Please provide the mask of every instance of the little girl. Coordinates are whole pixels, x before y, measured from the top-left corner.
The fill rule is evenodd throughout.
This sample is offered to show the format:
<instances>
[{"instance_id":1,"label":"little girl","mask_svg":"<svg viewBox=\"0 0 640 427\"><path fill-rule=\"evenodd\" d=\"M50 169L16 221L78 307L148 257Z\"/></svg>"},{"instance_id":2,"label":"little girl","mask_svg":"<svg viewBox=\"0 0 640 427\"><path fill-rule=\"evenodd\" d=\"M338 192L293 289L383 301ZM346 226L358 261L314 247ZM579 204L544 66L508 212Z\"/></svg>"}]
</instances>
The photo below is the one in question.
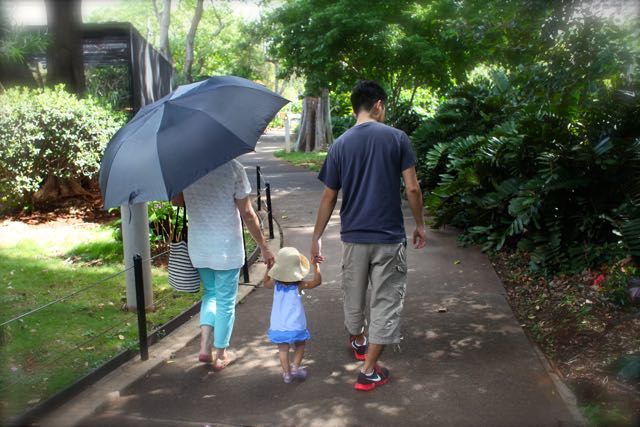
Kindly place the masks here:
<instances>
[{"instance_id":1,"label":"little girl","mask_svg":"<svg viewBox=\"0 0 640 427\"><path fill-rule=\"evenodd\" d=\"M301 290L315 288L321 284L321 276L319 265L315 262L313 280L309 281L302 280L309 272L309 262L307 258L299 253L297 249L290 247L284 247L277 253L275 265L269 270L265 272L263 283L265 288L275 288L268 336L270 340L278 345L280 360L283 372L283 381L288 384L294 379L305 380L307 375L306 369L301 366L306 341L311 338L307 327L304 309L301 297ZM289 348L292 343L295 347L292 366L289 365Z\"/></svg>"}]
</instances>

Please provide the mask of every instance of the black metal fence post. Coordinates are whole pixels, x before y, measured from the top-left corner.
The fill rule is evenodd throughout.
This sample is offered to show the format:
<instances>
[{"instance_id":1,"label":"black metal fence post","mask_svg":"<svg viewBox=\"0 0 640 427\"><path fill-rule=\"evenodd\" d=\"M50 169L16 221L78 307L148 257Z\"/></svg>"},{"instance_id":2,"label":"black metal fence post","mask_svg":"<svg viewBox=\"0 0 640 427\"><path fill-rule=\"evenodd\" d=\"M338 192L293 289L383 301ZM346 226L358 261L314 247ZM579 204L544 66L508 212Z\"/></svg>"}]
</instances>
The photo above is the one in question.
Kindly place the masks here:
<instances>
[{"instance_id":1,"label":"black metal fence post","mask_svg":"<svg viewBox=\"0 0 640 427\"><path fill-rule=\"evenodd\" d=\"M148 360L148 344L147 337L146 314L144 291L144 283L142 265L142 258L139 253L133 257L136 294L136 303L138 323L138 328L140 351L141 360L145 361Z\"/></svg>"},{"instance_id":2,"label":"black metal fence post","mask_svg":"<svg viewBox=\"0 0 640 427\"><path fill-rule=\"evenodd\" d=\"M257 207L258 211L261 211L261 168L260 166L256 166L256 171L257 191Z\"/></svg>"},{"instance_id":3,"label":"black metal fence post","mask_svg":"<svg viewBox=\"0 0 640 427\"><path fill-rule=\"evenodd\" d=\"M247 263L247 258L246 243L244 229L244 223L241 219L242 231L243 251L245 260L242 268L243 272L243 275L244 283L249 283L250 279L249 275L249 271Z\"/></svg>"},{"instance_id":4,"label":"black metal fence post","mask_svg":"<svg viewBox=\"0 0 640 427\"><path fill-rule=\"evenodd\" d=\"M270 239L274 239L273 219L271 199L271 192L270 183L266 182L265 185L266 194L267 202L268 220L269 230L269 237Z\"/></svg>"}]
</instances>

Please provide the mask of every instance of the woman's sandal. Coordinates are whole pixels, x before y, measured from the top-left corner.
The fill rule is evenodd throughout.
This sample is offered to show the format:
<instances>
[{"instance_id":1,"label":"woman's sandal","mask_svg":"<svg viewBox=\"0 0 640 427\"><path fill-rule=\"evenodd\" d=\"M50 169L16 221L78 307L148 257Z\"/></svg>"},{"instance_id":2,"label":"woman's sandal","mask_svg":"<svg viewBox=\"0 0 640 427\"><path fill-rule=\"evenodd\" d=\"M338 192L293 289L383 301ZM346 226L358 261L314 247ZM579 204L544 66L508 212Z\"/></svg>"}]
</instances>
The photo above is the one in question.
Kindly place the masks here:
<instances>
[{"instance_id":1,"label":"woman's sandal","mask_svg":"<svg viewBox=\"0 0 640 427\"><path fill-rule=\"evenodd\" d=\"M216 371L220 371L224 369L231 364L235 362L236 358L235 357L232 353L228 352L227 351L226 358L224 359L216 359L216 360L213 365L213 370Z\"/></svg>"}]
</instances>

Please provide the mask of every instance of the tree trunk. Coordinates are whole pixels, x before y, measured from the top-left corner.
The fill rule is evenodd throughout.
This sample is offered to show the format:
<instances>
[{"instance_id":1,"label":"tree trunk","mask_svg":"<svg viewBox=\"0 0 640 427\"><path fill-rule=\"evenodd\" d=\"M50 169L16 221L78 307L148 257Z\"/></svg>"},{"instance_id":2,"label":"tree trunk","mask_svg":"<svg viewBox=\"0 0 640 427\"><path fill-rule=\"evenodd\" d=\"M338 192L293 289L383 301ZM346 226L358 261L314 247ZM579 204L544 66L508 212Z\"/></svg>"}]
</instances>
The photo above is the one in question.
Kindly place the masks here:
<instances>
[{"instance_id":1,"label":"tree trunk","mask_svg":"<svg viewBox=\"0 0 640 427\"><path fill-rule=\"evenodd\" d=\"M92 194L83 188L80 182L75 179L62 179L58 178L53 175L49 175L42 186L33 194L32 199L33 205L37 208L49 204L54 203L64 198L77 197L81 197L87 199L92 198Z\"/></svg>"},{"instance_id":2,"label":"tree trunk","mask_svg":"<svg viewBox=\"0 0 640 427\"><path fill-rule=\"evenodd\" d=\"M184 77L186 81L190 83L193 82L192 72L192 68L194 57L194 41L197 29L203 13L203 0L197 0L196 7L189 31L186 38L185 58L184 69Z\"/></svg>"},{"instance_id":3,"label":"tree trunk","mask_svg":"<svg viewBox=\"0 0 640 427\"><path fill-rule=\"evenodd\" d=\"M52 0L46 0L46 5L48 28L52 36L52 40L48 47L47 58L47 85L52 86L64 82L68 91L81 95L85 89L85 82L82 43L82 31L81 0L70 0L66 1Z\"/></svg>"},{"instance_id":4,"label":"tree trunk","mask_svg":"<svg viewBox=\"0 0 640 427\"><path fill-rule=\"evenodd\" d=\"M160 30L159 33L159 52L164 55L167 60L171 63L173 63L169 45L169 32L170 22L171 0L163 0L163 9L159 12L156 4L156 0L153 0L153 5L159 25Z\"/></svg>"},{"instance_id":5,"label":"tree trunk","mask_svg":"<svg viewBox=\"0 0 640 427\"><path fill-rule=\"evenodd\" d=\"M317 97L308 96L304 98L303 105L303 109L298 137L296 144L299 151L317 151L326 150L333 140L330 117L328 89L322 89L321 96Z\"/></svg>"},{"instance_id":6,"label":"tree trunk","mask_svg":"<svg viewBox=\"0 0 640 427\"><path fill-rule=\"evenodd\" d=\"M314 151L326 151L333 140L330 116L330 109L328 89L324 88L322 90L319 104L316 116L316 139L314 147Z\"/></svg>"},{"instance_id":7,"label":"tree trunk","mask_svg":"<svg viewBox=\"0 0 640 427\"><path fill-rule=\"evenodd\" d=\"M306 96L303 101L303 109L297 143L298 151L306 152L307 151L313 151L315 144L315 137L316 115L317 108L319 101L318 97Z\"/></svg>"}]
</instances>

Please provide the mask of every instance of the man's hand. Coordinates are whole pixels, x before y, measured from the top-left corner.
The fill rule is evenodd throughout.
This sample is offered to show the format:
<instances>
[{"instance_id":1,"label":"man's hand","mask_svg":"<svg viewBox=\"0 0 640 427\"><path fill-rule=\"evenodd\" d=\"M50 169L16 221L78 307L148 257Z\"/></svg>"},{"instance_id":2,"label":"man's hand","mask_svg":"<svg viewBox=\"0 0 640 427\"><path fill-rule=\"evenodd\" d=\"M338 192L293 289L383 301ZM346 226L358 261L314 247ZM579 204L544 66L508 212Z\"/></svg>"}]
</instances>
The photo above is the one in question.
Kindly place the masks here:
<instances>
[{"instance_id":1,"label":"man's hand","mask_svg":"<svg viewBox=\"0 0 640 427\"><path fill-rule=\"evenodd\" d=\"M310 255L311 255L310 261L313 265L314 264L320 263L324 261L324 258L321 253L321 239L312 239L312 242Z\"/></svg>"},{"instance_id":2,"label":"man's hand","mask_svg":"<svg viewBox=\"0 0 640 427\"><path fill-rule=\"evenodd\" d=\"M322 263L325 259L321 253L321 238L328 223L337 201L338 190L327 187L325 187L322 194L320 204L318 211L311 244L310 261L312 263Z\"/></svg>"},{"instance_id":3,"label":"man's hand","mask_svg":"<svg viewBox=\"0 0 640 427\"><path fill-rule=\"evenodd\" d=\"M415 249L420 249L425 247L426 245L426 233L424 227L416 227L416 228L413 233L413 242Z\"/></svg>"},{"instance_id":4,"label":"man's hand","mask_svg":"<svg viewBox=\"0 0 640 427\"><path fill-rule=\"evenodd\" d=\"M262 257L264 262L267 264L267 269L269 269L274 265L275 261L275 256L267 245L262 245L260 248Z\"/></svg>"}]
</instances>

